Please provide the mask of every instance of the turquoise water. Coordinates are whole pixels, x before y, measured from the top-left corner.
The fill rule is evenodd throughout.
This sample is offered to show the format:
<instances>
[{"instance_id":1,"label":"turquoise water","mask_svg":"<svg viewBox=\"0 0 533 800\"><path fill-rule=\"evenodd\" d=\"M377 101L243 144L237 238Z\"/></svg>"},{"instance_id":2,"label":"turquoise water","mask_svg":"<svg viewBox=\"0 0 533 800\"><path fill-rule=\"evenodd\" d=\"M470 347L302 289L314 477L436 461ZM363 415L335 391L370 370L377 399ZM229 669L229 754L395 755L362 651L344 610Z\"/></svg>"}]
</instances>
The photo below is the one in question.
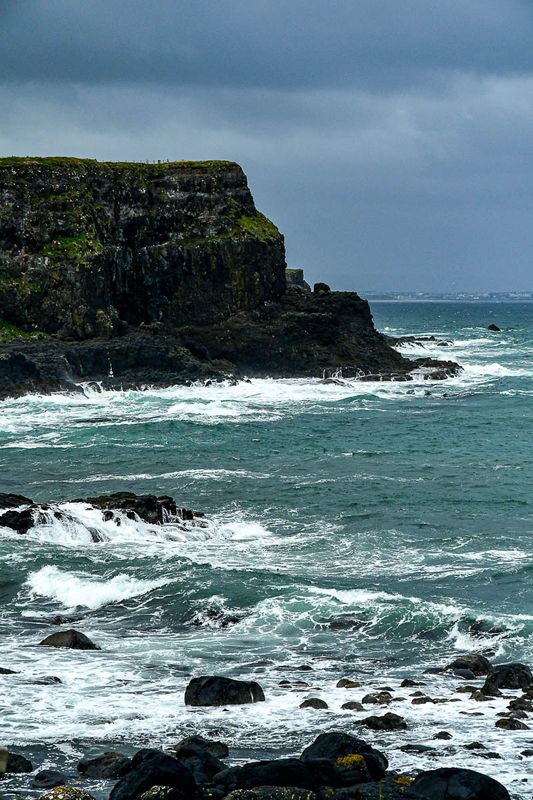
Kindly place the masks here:
<instances>
[{"instance_id":1,"label":"turquoise water","mask_svg":"<svg viewBox=\"0 0 533 800\"><path fill-rule=\"evenodd\" d=\"M465 367L460 376L444 382L378 383L255 380L235 386L181 387L143 392L102 392L87 386L84 394L21 398L0 405L0 491L20 492L42 502L61 503L115 490L172 494L182 505L207 512L206 527L153 527L126 519L120 528L83 504L66 504L72 519L66 525L51 517L23 538L1 528L0 591L3 607L0 664L22 672L11 680L0 723L2 739L59 764L92 746L160 744L192 730L224 736L239 752L297 752L319 730L354 727L354 715L340 710L341 703L365 693L335 689L339 677L356 677L367 687L394 686L469 649L487 649L497 661L520 660L533 665L533 521L531 491L533 472L533 304L377 303L372 307L377 327L388 334L434 333L451 345L406 346L402 353L455 359ZM426 756L401 753L396 744L424 741L444 727L453 732L458 744L479 738L503 756L498 762L482 761L476 767L512 783L526 774L518 752L533 743L533 731L509 732L493 728L495 716L506 705L472 703L459 694L460 702L443 706L397 706L411 726L388 752L394 767L427 767ZM182 701L188 676L216 672L260 680L268 701L251 709L186 710ZM49 620L58 613L80 617L75 626L103 646L101 653L48 652L31 647L52 630ZM434 695L452 692L459 680L432 674L427 690ZM473 764L469 751L447 752L443 741L439 764ZM297 707L306 696L322 696L331 708L310 714ZM277 684L286 677L304 679L315 689L292 693ZM45 674L61 676L62 686L28 685L29 678ZM492 321L504 329L499 335L486 330ZM90 530L98 530L105 541L93 543ZM226 614L240 620L224 627Z\"/></svg>"}]
</instances>

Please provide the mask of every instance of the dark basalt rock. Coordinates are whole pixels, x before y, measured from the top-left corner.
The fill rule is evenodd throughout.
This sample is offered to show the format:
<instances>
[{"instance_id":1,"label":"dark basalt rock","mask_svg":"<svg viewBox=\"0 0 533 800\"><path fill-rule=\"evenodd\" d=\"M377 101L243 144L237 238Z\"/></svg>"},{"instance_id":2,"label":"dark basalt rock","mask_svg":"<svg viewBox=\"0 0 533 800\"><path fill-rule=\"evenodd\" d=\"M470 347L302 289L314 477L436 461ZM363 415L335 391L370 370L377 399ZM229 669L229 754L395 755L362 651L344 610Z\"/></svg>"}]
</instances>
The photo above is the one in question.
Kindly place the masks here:
<instances>
[{"instance_id":1,"label":"dark basalt rock","mask_svg":"<svg viewBox=\"0 0 533 800\"><path fill-rule=\"evenodd\" d=\"M353 786L368 780L369 774L363 756L335 761L327 759L308 759L304 760L289 758L266 761L251 762L241 767L233 767L216 776L213 780L215 785L223 787L227 791L238 789L248 789L266 786L281 787L295 786L317 792L322 786Z\"/></svg>"},{"instance_id":2,"label":"dark basalt rock","mask_svg":"<svg viewBox=\"0 0 533 800\"><path fill-rule=\"evenodd\" d=\"M30 528L34 527L34 519L32 509L25 509L21 511L13 510L7 511L0 515L0 527L5 527L10 528L21 534L26 534Z\"/></svg>"},{"instance_id":3,"label":"dark basalt rock","mask_svg":"<svg viewBox=\"0 0 533 800\"><path fill-rule=\"evenodd\" d=\"M7 493L0 493L0 510L5 509L17 508L17 507L25 505L31 505L33 501L22 495Z\"/></svg>"},{"instance_id":4,"label":"dark basalt rock","mask_svg":"<svg viewBox=\"0 0 533 800\"><path fill-rule=\"evenodd\" d=\"M50 790L40 797L39 800L95 800L93 795L81 789L68 786L61 786Z\"/></svg>"},{"instance_id":5,"label":"dark basalt rock","mask_svg":"<svg viewBox=\"0 0 533 800\"><path fill-rule=\"evenodd\" d=\"M341 705L341 710L357 711L361 712L365 710L363 706L360 702L354 701L349 701Z\"/></svg>"},{"instance_id":6,"label":"dark basalt rock","mask_svg":"<svg viewBox=\"0 0 533 800\"><path fill-rule=\"evenodd\" d=\"M520 663L509 663L509 664L494 665L481 690L484 694L491 695L501 689L527 689L533 685L533 675L528 666Z\"/></svg>"},{"instance_id":7,"label":"dark basalt rock","mask_svg":"<svg viewBox=\"0 0 533 800\"><path fill-rule=\"evenodd\" d=\"M316 759L328 759L336 762L338 759L353 755L363 755L369 772L373 780L381 780L385 775L388 764L386 757L379 751L361 739L342 732L332 732L319 735L303 752L300 758L304 761Z\"/></svg>"},{"instance_id":8,"label":"dark basalt rock","mask_svg":"<svg viewBox=\"0 0 533 800\"><path fill-rule=\"evenodd\" d=\"M198 786L202 786L210 783L214 776L226 769L227 765L222 762L204 747L193 741L189 744L183 742L172 748L168 748L172 755L191 772ZM200 737L192 737L192 739L196 738L200 739ZM214 746L220 743L213 743Z\"/></svg>"},{"instance_id":9,"label":"dark basalt rock","mask_svg":"<svg viewBox=\"0 0 533 800\"><path fill-rule=\"evenodd\" d=\"M436 770L424 771L417 776L411 787L412 791L428 797L432 800L510 800L510 796L506 789L497 781L487 776L472 770L453 768L441 768Z\"/></svg>"},{"instance_id":10,"label":"dark basalt rock","mask_svg":"<svg viewBox=\"0 0 533 800\"><path fill-rule=\"evenodd\" d=\"M494 725L499 728L512 731L519 730L528 730L530 729L528 725L522 722L514 716L512 717L499 719Z\"/></svg>"},{"instance_id":11,"label":"dark basalt rock","mask_svg":"<svg viewBox=\"0 0 533 800\"><path fill-rule=\"evenodd\" d=\"M183 794L183 800L188 800L195 796L196 785L192 773L176 759L157 750L145 749L136 753L131 762L130 770L115 786L111 792L108 800L138 800L139 796L156 786L163 786L180 790Z\"/></svg>"},{"instance_id":12,"label":"dark basalt rock","mask_svg":"<svg viewBox=\"0 0 533 800\"><path fill-rule=\"evenodd\" d=\"M360 786L341 789L337 789L332 795L328 796L328 800L349 800L430 800L432 799L419 793L415 793L411 790L410 785L412 781L404 776L388 777L378 783L370 783L360 784Z\"/></svg>"},{"instance_id":13,"label":"dark basalt rock","mask_svg":"<svg viewBox=\"0 0 533 800\"><path fill-rule=\"evenodd\" d=\"M17 671L6 668L4 668L0 667L0 675L5 675L18 674Z\"/></svg>"},{"instance_id":14,"label":"dark basalt rock","mask_svg":"<svg viewBox=\"0 0 533 800\"><path fill-rule=\"evenodd\" d=\"M228 756L229 752L228 746L222 742L214 740L209 740L197 735L193 735L182 740L169 748L174 754L178 754L183 751L188 752L206 752L218 759L224 758Z\"/></svg>"},{"instance_id":15,"label":"dark basalt rock","mask_svg":"<svg viewBox=\"0 0 533 800\"><path fill-rule=\"evenodd\" d=\"M265 701L263 689L257 682L236 680L221 676L202 676L191 680L185 692L185 704L192 706L217 706L243 704Z\"/></svg>"},{"instance_id":16,"label":"dark basalt rock","mask_svg":"<svg viewBox=\"0 0 533 800\"><path fill-rule=\"evenodd\" d=\"M308 698L301 703L299 707L302 709L312 708L311 709L321 710L328 709L328 704L323 700L319 698Z\"/></svg>"},{"instance_id":17,"label":"dark basalt rock","mask_svg":"<svg viewBox=\"0 0 533 800\"><path fill-rule=\"evenodd\" d=\"M379 692L369 693L365 695L362 699L362 704L371 704L386 705L392 702L392 694L388 691L381 691Z\"/></svg>"},{"instance_id":18,"label":"dark basalt rock","mask_svg":"<svg viewBox=\"0 0 533 800\"><path fill-rule=\"evenodd\" d=\"M100 647L94 643L84 634L75 630L68 630L54 633L50 635L38 644L41 646L76 649L81 650L100 650Z\"/></svg>"},{"instance_id":19,"label":"dark basalt rock","mask_svg":"<svg viewBox=\"0 0 533 800\"><path fill-rule=\"evenodd\" d=\"M6 774L18 774L29 773L33 771L33 767L31 761L23 756L12 752L9 752L7 757Z\"/></svg>"},{"instance_id":20,"label":"dark basalt rock","mask_svg":"<svg viewBox=\"0 0 533 800\"><path fill-rule=\"evenodd\" d=\"M171 496L137 495L131 492L118 492L112 494L86 498L80 502L85 502L98 509L120 511L136 515L145 522L153 524L162 524L169 516L176 517L179 512L174 500Z\"/></svg>"},{"instance_id":21,"label":"dark basalt rock","mask_svg":"<svg viewBox=\"0 0 533 800\"><path fill-rule=\"evenodd\" d=\"M120 753L114 752L106 752L99 755L83 757L78 763L77 769L80 773L89 778L112 779L116 779L127 772L131 765L131 759Z\"/></svg>"},{"instance_id":22,"label":"dark basalt rock","mask_svg":"<svg viewBox=\"0 0 533 800\"><path fill-rule=\"evenodd\" d=\"M40 789L51 789L60 786L64 786L67 784L68 780L67 776L62 772L52 769L46 769L38 772L34 777L32 781L32 787Z\"/></svg>"},{"instance_id":23,"label":"dark basalt rock","mask_svg":"<svg viewBox=\"0 0 533 800\"><path fill-rule=\"evenodd\" d=\"M476 653L470 653L455 658L445 669L452 670L458 675L458 670L464 671L467 670L473 673L473 677L487 675L492 670L492 666L489 660L480 654ZM463 675L462 677L468 677Z\"/></svg>"},{"instance_id":24,"label":"dark basalt rock","mask_svg":"<svg viewBox=\"0 0 533 800\"><path fill-rule=\"evenodd\" d=\"M365 718L359 722L372 730L387 731L403 730L407 729L407 724L402 716L388 711L385 715L379 716L375 715Z\"/></svg>"},{"instance_id":25,"label":"dark basalt rock","mask_svg":"<svg viewBox=\"0 0 533 800\"><path fill-rule=\"evenodd\" d=\"M492 323L486 328L489 330L495 332L501 332L501 328L496 325L497 324Z\"/></svg>"}]
</instances>

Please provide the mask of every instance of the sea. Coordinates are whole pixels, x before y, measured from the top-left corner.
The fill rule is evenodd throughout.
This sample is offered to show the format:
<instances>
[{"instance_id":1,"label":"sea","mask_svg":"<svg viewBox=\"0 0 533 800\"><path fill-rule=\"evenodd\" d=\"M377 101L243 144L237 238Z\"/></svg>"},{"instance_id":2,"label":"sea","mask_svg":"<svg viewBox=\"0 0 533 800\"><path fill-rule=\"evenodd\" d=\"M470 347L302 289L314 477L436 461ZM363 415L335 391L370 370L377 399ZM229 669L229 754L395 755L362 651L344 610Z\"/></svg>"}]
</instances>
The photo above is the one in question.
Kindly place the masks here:
<instances>
[{"instance_id":1,"label":"sea","mask_svg":"<svg viewBox=\"0 0 533 800\"><path fill-rule=\"evenodd\" d=\"M492 775L506 785L513 797L533 798L533 759L521 754L533 747L533 719L526 730L508 731L494 725L516 691L482 704L455 690L467 681L449 673L426 673L469 651L483 652L495 663L518 661L533 665L533 303L379 302L371 306L377 328L389 335L435 335L436 341L403 345L405 356L453 359L464 367L458 376L444 381L362 382L351 379L269 379L129 391L105 391L89 383L79 393L25 396L0 403L0 491L20 493L51 507L43 522L23 536L0 527L0 666L18 673L0 676L0 745L29 757L36 768L63 769L75 786L78 758L108 750L132 753L141 747L166 747L193 733L227 742L231 763L298 753L322 731L343 730L365 738L387 754L392 768L410 773L439 766L463 766ZM83 502L86 497L122 490L173 496L181 506L205 512L203 520L157 526L124 517L120 526ZM184 706L184 690L191 677L214 674L259 681L267 701L240 707L196 708ZM92 652L37 647L60 614L102 648ZM364 717L391 711L405 717L406 731L374 732L359 724ZM366 705L364 713L342 709L342 704L388 686L394 699L387 707ZM3 780L4 797L38 797L42 792L21 788L24 777ZM447 702L412 704L414 689L399 686L406 677L423 683L422 693ZM111 784L84 781L96 798L106 798ZM326 701L328 709L300 709L300 703L313 696ZM350 689L336 687L342 677L362 684ZM68 522L53 516L58 507L69 512ZM440 730L452 734L449 740L433 739ZM477 741L484 749L467 750L464 745ZM503 329L498 334L486 329L493 322ZM42 681L53 675L62 683Z\"/></svg>"}]
</instances>

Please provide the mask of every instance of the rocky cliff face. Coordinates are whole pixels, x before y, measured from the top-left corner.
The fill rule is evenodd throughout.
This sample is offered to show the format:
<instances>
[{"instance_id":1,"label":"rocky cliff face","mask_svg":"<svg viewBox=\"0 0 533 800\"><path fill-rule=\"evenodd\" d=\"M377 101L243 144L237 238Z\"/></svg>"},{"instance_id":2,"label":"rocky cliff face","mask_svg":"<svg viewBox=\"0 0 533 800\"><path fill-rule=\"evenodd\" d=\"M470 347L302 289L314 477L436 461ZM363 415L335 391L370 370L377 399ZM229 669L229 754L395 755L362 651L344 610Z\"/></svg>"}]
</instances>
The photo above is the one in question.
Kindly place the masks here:
<instances>
[{"instance_id":1,"label":"rocky cliff face","mask_svg":"<svg viewBox=\"0 0 533 800\"><path fill-rule=\"evenodd\" d=\"M165 385L200 379L221 379L228 375L315 376L338 374L405 380L416 364L402 357L374 327L368 303L354 293L331 292L325 284L316 284L313 293L301 276L290 275L292 285L287 287L283 236L267 218L257 211L240 166L229 162L177 162L166 164L99 163L80 159L8 159L0 159L0 398L28 392L75 388L76 381L99 380L107 387Z\"/></svg>"},{"instance_id":2,"label":"rocky cliff face","mask_svg":"<svg viewBox=\"0 0 533 800\"><path fill-rule=\"evenodd\" d=\"M179 162L160 164L107 163L68 158L25 159L0 159L0 319L26 331L37 330L78 339L120 334L129 326L157 321L176 326L191 322L209 323L242 309L255 308L264 301L279 299L285 289L284 240L275 226L256 209L242 168L230 162Z\"/></svg>"}]
</instances>

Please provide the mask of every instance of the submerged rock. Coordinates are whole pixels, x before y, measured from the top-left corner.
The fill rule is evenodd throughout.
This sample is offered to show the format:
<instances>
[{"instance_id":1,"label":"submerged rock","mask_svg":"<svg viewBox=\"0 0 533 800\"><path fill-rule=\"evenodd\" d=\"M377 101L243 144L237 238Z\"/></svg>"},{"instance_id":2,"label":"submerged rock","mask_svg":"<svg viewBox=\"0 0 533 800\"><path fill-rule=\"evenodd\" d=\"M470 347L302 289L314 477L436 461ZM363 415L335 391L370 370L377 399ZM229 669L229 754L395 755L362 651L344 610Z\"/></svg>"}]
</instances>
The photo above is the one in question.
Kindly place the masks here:
<instances>
[{"instance_id":1,"label":"submerged rock","mask_svg":"<svg viewBox=\"0 0 533 800\"><path fill-rule=\"evenodd\" d=\"M185 692L185 704L192 706L214 706L244 704L265 701L264 691L256 681L242 681L220 676L202 676L191 680Z\"/></svg>"},{"instance_id":2,"label":"submerged rock","mask_svg":"<svg viewBox=\"0 0 533 800\"><path fill-rule=\"evenodd\" d=\"M71 630L55 632L47 637L39 643L40 646L75 649L82 650L100 650L100 647L94 643L84 634L73 629Z\"/></svg>"}]
</instances>

